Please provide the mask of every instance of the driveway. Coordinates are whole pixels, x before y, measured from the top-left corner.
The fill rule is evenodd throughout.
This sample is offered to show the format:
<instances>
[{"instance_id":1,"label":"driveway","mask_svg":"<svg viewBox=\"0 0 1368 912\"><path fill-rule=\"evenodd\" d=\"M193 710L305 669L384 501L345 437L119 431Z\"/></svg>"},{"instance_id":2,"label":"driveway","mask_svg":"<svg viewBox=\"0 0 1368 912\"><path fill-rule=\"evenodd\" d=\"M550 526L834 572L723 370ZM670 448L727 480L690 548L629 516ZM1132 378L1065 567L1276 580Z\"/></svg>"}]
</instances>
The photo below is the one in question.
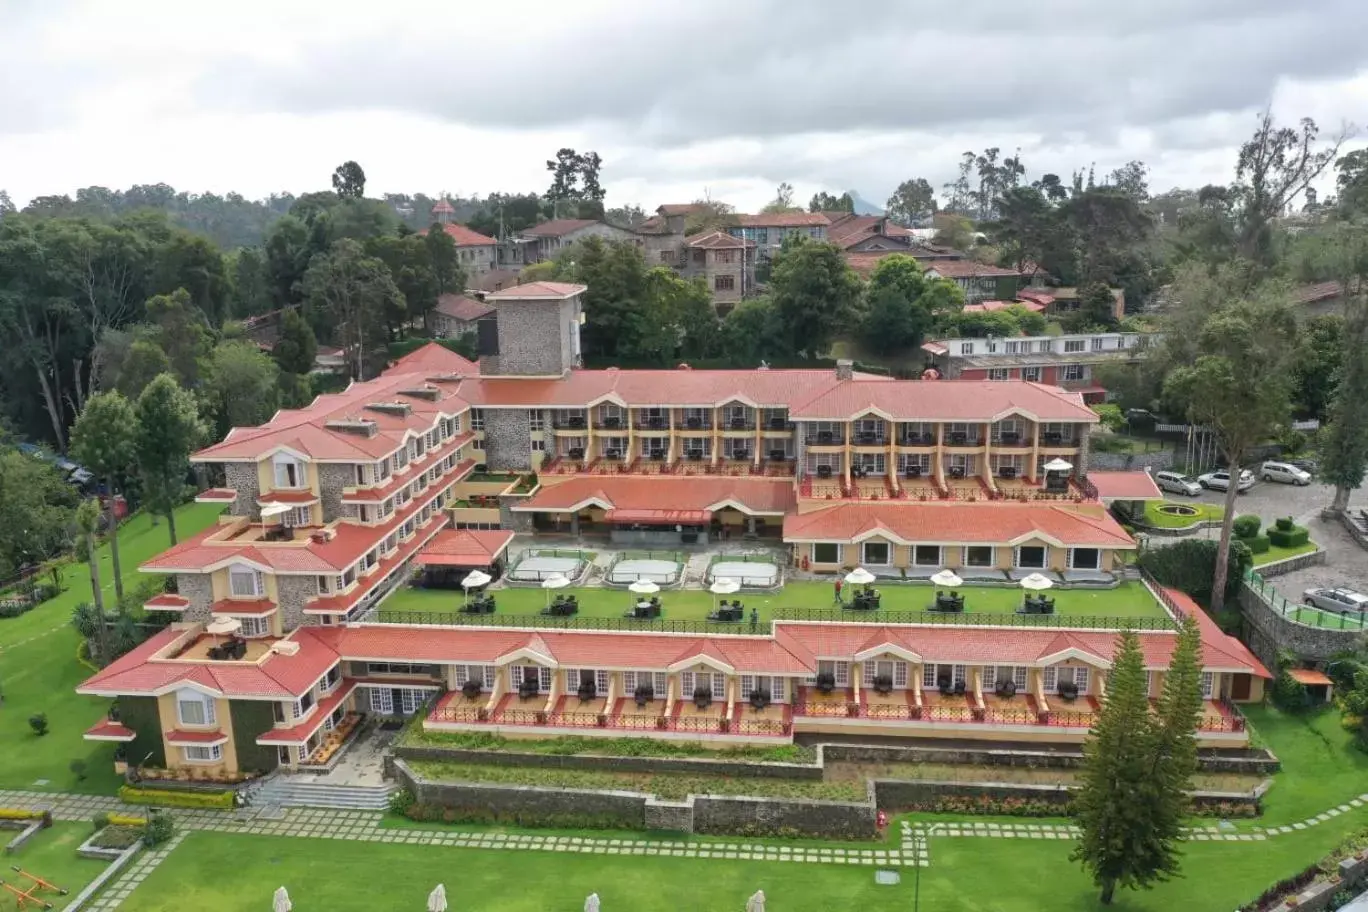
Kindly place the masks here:
<instances>
[{"instance_id":1,"label":"driveway","mask_svg":"<svg viewBox=\"0 0 1368 912\"><path fill-rule=\"evenodd\" d=\"M1344 586L1368 592L1368 553L1357 544L1338 521L1325 522L1320 519L1319 511L1332 502L1334 491L1333 487L1316 483L1303 487L1260 480L1251 490L1237 498L1237 515L1258 514L1263 521L1263 526L1268 527L1278 518L1288 516L1309 529L1311 538L1327 552L1327 562L1273 578L1272 583L1291 601L1299 602L1304 589L1324 586L1335 587ZM1219 504L1224 502L1224 492L1204 491L1192 500ZM1181 503L1190 499L1176 495L1167 496ZM1216 537L1217 529L1198 534ZM1353 503L1361 503L1363 491L1359 491Z\"/></svg>"}]
</instances>

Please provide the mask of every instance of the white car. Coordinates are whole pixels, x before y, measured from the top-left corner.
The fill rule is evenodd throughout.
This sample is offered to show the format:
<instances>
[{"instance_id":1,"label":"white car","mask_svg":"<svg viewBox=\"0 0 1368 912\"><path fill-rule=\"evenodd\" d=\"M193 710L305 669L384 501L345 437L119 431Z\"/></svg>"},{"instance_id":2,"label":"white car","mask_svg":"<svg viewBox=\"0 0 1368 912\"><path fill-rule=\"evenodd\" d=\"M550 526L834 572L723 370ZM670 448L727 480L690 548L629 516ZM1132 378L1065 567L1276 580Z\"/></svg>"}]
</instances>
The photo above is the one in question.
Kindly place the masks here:
<instances>
[{"instance_id":1,"label":"white car","mask_svg":"<svg viewBox=\"0 0 1368 912\"><path fill-rule=\"evenodd\" d=\"M1291 464L1273 461L1266 461L1261 465L1260 476L1265 481L1274 481L1302 486L1309 485L1312 479L1310 473Z\"/></svg>"},{"instance_id":2,"label":"white car","mask_svg":"<svg viewBox=\"0 0 1368 912\"><path fill-rule=\"evenodd\" d=\"M1223 491L1227 491L1230 484L1230 476L1228 470L1223 469L1200 475L1197 480L1201 488ZM1242 494L1252 488L1255 483L1255 478L1248 470L1242 470L1239 475L1237 483L1237 491Z\"/></svg>"},{"instance_id":3,"label":"white car","mask_svg":"<svg viewBox=\"0 0 1368 912\"><path fill-rule=\"evenodd\" d=\"M1157 486L1162 491L1190 496L1197 496L1203 488L1197 482L1179 472L1169 471L1155 472L1154 478Z\"/></svg>"},{"instance_id":4,"label":"white car","mask_svg":"<svg viewBox=\"0 0 1368 912\"><path fill-rule=\"evenodd\" d=\"M1346 588L1315 588L1304 591L1304 600L1306 604L1328 611L1344 614L1368 612L1368 596Z\"/></svg>"}]
</instances>

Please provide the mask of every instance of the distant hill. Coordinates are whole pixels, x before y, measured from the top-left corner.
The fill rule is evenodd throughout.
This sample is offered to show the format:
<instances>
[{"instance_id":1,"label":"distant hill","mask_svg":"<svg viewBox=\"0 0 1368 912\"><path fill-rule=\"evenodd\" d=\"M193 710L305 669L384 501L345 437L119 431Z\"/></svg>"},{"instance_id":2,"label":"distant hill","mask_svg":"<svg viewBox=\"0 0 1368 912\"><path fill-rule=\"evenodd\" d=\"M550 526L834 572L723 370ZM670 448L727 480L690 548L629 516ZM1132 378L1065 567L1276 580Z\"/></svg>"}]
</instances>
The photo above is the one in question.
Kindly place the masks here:
<instances>
[{"instance_id":1,"label":"distant hill","mask_svg":"<svg viewBox=\"0 0 1368 912\"><path fill-rule=\"evenodd\" d=\"M854 202L854 207L856 215L881 215L885 214L885 210L868 202L864 199L854 190L846 191Z\"/></svg>"}]
</instances>

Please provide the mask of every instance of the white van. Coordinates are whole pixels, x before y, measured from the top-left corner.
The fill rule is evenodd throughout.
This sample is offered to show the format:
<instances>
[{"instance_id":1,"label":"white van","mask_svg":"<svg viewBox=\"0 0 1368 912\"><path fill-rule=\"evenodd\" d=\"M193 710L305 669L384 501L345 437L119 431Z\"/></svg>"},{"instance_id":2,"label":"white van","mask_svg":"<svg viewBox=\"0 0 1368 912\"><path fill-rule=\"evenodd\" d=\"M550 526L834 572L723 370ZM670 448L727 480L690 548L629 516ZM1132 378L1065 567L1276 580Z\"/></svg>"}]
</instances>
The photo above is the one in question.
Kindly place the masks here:
<instances>
[{"instance_id":1,"label":"white van","mask_svg":"<svg viewBox=\"0 0 1368 912\"><path fill-rule=\"evenodd\" d=\"M1262 464L1260 471L1260 477L1265 481L1273 481L1304 486L1311 484L1312 477L1308 472L1291 464L1273 461L1267 461Z\"/></svg>"},{"instance_id":2,"label":"white van","mask_svg":"<svg viewBox=\"0 0 1368 912\"><path fill-rule=\"evenodd\" d=\"M1171 471L1160 471L1155 473L1154 477L1157 487L1162 491L1190 496L1197 496L1201 491L1201 486L1195 481L1179 472Z\"/></svg>"}]
</instances>

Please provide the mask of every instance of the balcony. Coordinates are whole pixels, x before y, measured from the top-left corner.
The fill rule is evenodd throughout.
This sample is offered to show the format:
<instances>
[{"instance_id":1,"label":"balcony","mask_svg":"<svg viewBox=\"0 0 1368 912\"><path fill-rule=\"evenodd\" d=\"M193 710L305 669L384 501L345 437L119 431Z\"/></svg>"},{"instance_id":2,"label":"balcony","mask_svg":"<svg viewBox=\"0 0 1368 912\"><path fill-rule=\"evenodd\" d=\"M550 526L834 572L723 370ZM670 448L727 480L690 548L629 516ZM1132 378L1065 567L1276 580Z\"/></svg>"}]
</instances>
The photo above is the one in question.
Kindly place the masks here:
<instances>
[{"instance_id":1,"label":"balcony","mask_svg":"<svg viewBox=\"0 0 1368 912\"><path fill-rule=\"evenodd\" d=\"M1081 444L1081 435L1076 433L1052 431L1042 431L1040 435L1039 444L1041 448L1058 449L1077 449Z\"/></svg>"},{"instance_id":2,"label":"balcony","mask_svg":"<svg viewBox=\"0 0 1368 912\"><path fill-rule=\"evenodd\" d=\"M581 414L556 413L553 417L552 422L552 426L553 430L584 430L587 426L587 419L585 415Z\"/></svg>"},{"instance_id":3,"label":"balcony","mask_svg":"<svg viewBox=\"0 0 1368 912\"><path fill-rule=\"evenodd\" d=\"M899 436L897 442L899 446L912 447L933 447L936 443L936 436L933 432L910 431L904 431Z\"/></svg>"},{"instance_id":4,"label":"balcony","mask_svg":"<svg viewBox=\"0 0 1368 912\"><path fill-rule=\"evenodd\" d=\"M762 428L765 433L782 433L791 432L795 426L788 419L786 414L778 414L770 412L765 414L762 423Z\"/></svg>"},{"instance_id":5,"label":"balcony","mask_svg":"<svg viewBox=\"0 0 1368 912\"><path fill-rule=\"evenodd\" d=\"M710 414L686 414L676 417L675 426L678 429L689 430L693 431L700 430L711 430L712 426L712 419Z\"/></svg>"},{"instance_id":6,"label":"balcony","mask_svg":"<svg viewBox=\"0 0 1368 912\"><path fill-rule=\"evenodd\" d=\"M669 712L665 700L655 699L639 707L634 699L617 698L610 707L603 697L582 702L576 697L562 697L548 709L546 696L541 694L526 701L519 700L516 694L504 695L491 709L483 699L470 700L457 691L443 697L425 719L424 728L436 730L495 730L504 726L582 734L596 732L608 737L622 737L625 731L643 735L705 737L749 739L760 737L788 739L791 735L791 715L786 706L774 705L761 712L745 712L738 703L735 718L728 719L726 701L717 699L701 709L690 701L677 701Z\"/></svg>"},{"instance_id":7,"label":"balcony","mask_svg":"<svg viewBox=\"0 0 1368 912\"><path fill-rule=\"evenodd\" d=\"M633 426L636 430L645 431L666 432L670 430L670 420L668 415L657 415L637 414L634 419Z\"/></svg>"},{"instance_id":8,"label":"balcony","mask_svg":"<svg viewBox=\"0 0 1368 912\"><path fill-rule=\"evenodd\" d=\"M617 413L602 413L596 417L594 430L597 432L605 432L620 431L627 427L627 422L621 414Z\"/></svg>"},{"instance_id":9,"label":"balcony","mask_svg":"<svg viewBox=\"0 0 1368 912\"><path fill-rule=\"evenodd\" d=\"M804 439L807 446L843 446L845 439L843 431L835 430L807 430Z\"/></svg>"},{"instance_id":10,"label":"balcony","mask_svg":"<svg viewBox=\"0 0 1368 912\"><path fill-rule=\"evenodd\" d=\"M983 446L983 438L979 432L975 431L970 432L962 431L947 431L942 444L946 447L977 448Z\"/></svg>"},{"instance_id":11,"label":"balcony","mask_svg":"<svg viewBox=\"0 0 1368 912\"><path fill-rule=\"evenodd\" d=\"M723 418L720 426L724 431L747 432L754 432L756 428L756 422L752 416L743 416L731 415Z\"/></svg>"},{"instance_id":12,"label":"balcony","mask_svg":"<svg viewBox=\"0 0 1368 912\"><path fill-rule=\"evenodd\" d=\"M882 447L886 446L888 438L886 432L882 430L855 430L852 435L852 444L858 447L869 447L871 446Z\"/></svg>"},{"instance_id":13,"label":"balcony","mask_svg":"<svg viewBox=\"0 0 1368 912\"><path fill-rule=\"evenodd\" d=\"M1031 448L1034 442L1032 435L1026 433L1009 431L1005 432L995 433L991 439L992 444L995 448L1006 449L1016 448L1027 449Z\"/></svg>"}]
</instances>

